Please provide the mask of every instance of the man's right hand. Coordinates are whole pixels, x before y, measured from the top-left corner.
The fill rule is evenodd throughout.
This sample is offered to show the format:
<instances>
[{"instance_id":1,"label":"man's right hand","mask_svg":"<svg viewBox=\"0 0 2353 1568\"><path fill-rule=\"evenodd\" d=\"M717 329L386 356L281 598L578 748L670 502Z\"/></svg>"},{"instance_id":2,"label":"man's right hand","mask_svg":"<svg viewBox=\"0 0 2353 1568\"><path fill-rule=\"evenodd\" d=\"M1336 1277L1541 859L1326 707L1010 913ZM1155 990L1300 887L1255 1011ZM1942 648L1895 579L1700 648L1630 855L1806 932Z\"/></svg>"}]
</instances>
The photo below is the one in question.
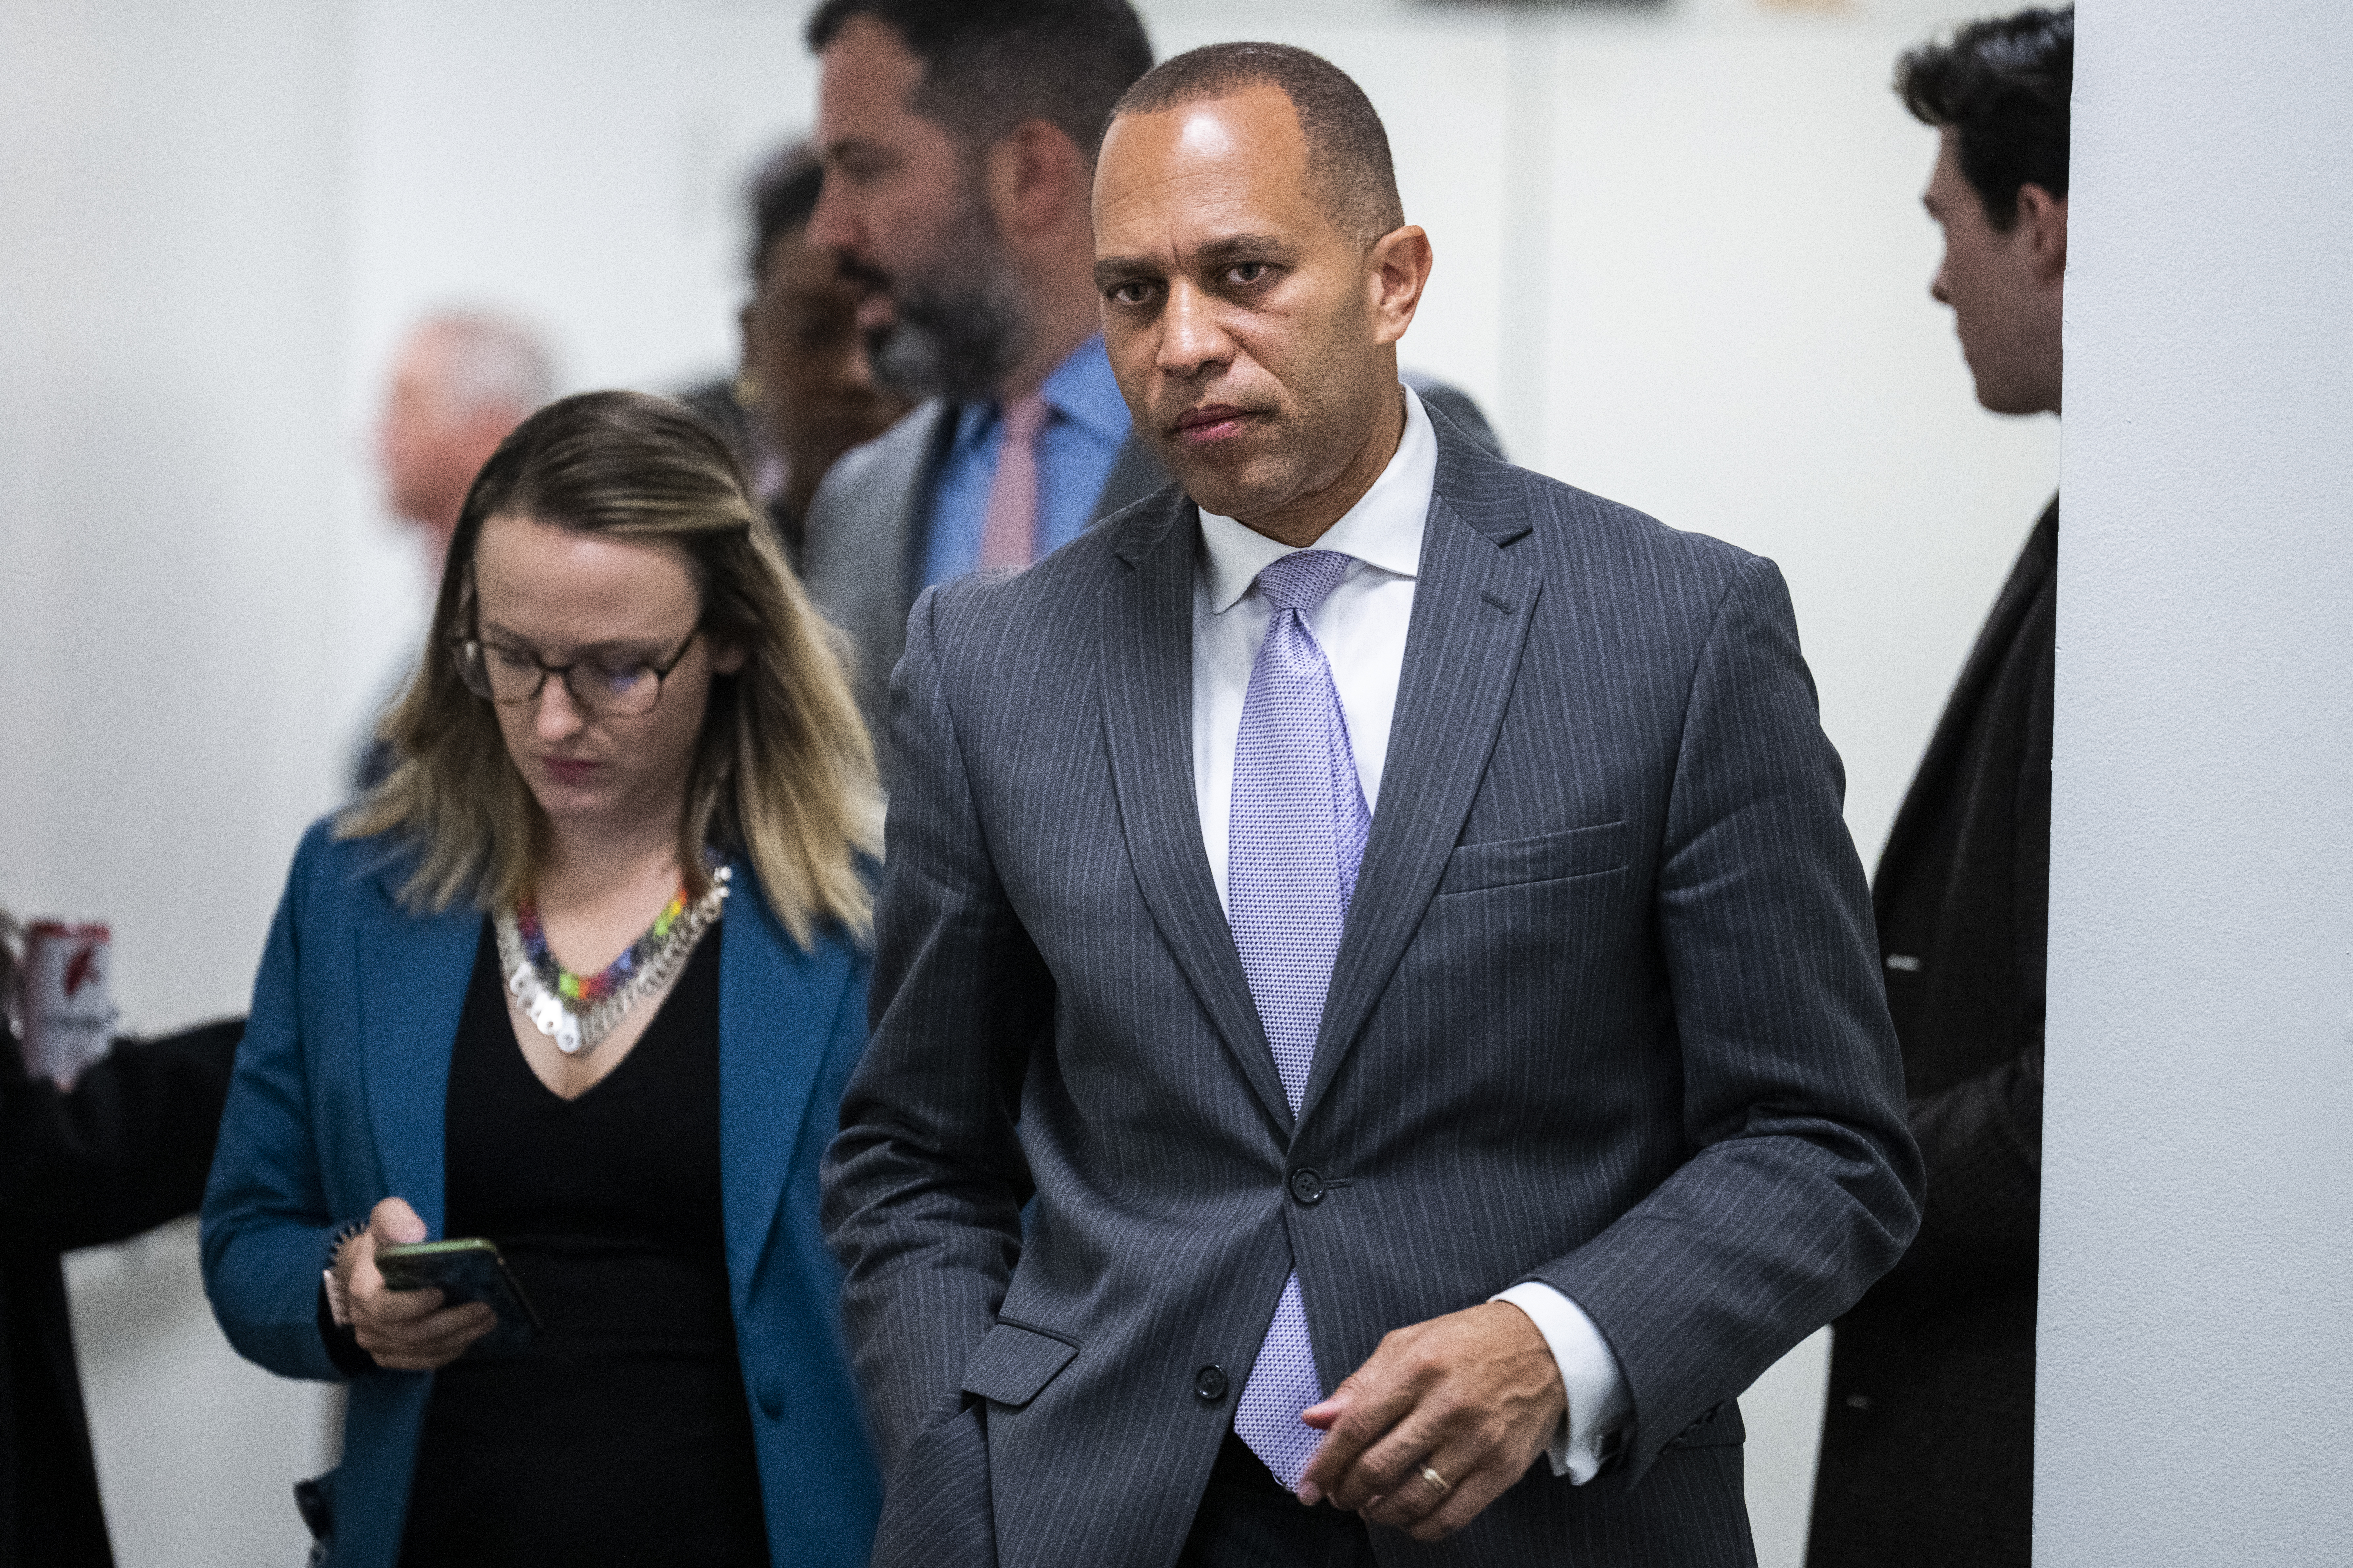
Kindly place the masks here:
<instances>
[{"instance_id":1,"label":"man's right hand","mask_svg":"<svg viewBox=\"0 0 2353 1568\"><path fill-rule=\"evenodd\" d=\"M383 1368L396 1371L435 1371L453 1361L495 1325L496 1315L489 1305L475 1301L445 1308L439 1289L399 1291L387 1288L374 1260L378 1247L425 1241L427 1228L406 1201L391 1196L374 1206L367 1230L343 1246L334 1262L358 1344Z\"/></svg>"}]
</instances>

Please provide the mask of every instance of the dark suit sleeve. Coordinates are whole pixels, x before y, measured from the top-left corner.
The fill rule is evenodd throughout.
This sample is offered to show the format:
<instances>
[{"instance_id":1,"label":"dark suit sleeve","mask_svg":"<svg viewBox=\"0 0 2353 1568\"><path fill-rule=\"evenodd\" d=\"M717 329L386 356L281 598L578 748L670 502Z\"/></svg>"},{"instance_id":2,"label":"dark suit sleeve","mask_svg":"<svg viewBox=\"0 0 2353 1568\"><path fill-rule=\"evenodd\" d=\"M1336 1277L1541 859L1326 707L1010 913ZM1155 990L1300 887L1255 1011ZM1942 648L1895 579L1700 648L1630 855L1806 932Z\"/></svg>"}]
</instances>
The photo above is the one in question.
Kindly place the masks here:
<instances>
[{"instance_id":1,"label":"dark suit sleeve","mask_svg":"<svg viewBox=\"0 0 2353 1568\"><path fill-rule=\"evenodd\" d=\"M1687 1161L1598 1237L1534 1275L1564 1291L1593 1318L1617 1354L1635 1411L1627 1463L1637 1477L1667 1442L1743 1389L1803 1336L1837 1316L1896 1260L1917 1224L1920 1163L1905 1124L1900 1057L1882 993L1868 889L1841 816L1842 770L1820 725L1785 587L1770 562L1749 559L1720 601L1689 691L1658 863L1655 911L1682 1068Z\"/></svg>"},{"instance_id":2,"label":"dark suit sleeve","mask_svg":"<svg viewBox=\"0 0 2353 1568\"><path fill-rule=\"evenodd\" d=\"M1909 1121L1926 1169L1927 1193L1920 1229L1900 1263L1870 1292L1874 1302L1926 1310L1952 1299L2033 1276L2038 1259L2043 1048L2039 1043L2008 1062L1938 1092L1912 1100Z\"/></svg>"},{"instance_id":3,"label":"dark suit sleeve","mask_svg":"<svg viewBox=\"0 0 2353 1568\"><path fill-rule=\"evenodd\" d=\"M926 593L910 617L906 653L893 679L894 743L901 762L887 823L892 865L878 907L871 1041L842 1101L841 1130L825 1158L823 1215L828 1243L845 1268L843 1321L886 1476L917 1435L926 1413L960 1385L966 1359L994 1321L1019 1251L1019 1213L1032 1188L1015 1126L1028 1053L1053 1017L1053 984L999 885L977 818L942 678L934 594Z\"/></svg>"},{"instance_id":4,"label":"dark suit sleeve","mask_svg":"<svg viewBox=\"0 0 2353 1568\"><path fill-rule=\"evenodd\" d=\"M46 1079L27 1078L11 1055L0 1100L0 1231L10 1247L57 1252L124 1239L195 1210L201 1198L243 1022L235 1018L144 1043L123 1041L83 1072L69 1091Z\"/></svg>"}]
</instances>

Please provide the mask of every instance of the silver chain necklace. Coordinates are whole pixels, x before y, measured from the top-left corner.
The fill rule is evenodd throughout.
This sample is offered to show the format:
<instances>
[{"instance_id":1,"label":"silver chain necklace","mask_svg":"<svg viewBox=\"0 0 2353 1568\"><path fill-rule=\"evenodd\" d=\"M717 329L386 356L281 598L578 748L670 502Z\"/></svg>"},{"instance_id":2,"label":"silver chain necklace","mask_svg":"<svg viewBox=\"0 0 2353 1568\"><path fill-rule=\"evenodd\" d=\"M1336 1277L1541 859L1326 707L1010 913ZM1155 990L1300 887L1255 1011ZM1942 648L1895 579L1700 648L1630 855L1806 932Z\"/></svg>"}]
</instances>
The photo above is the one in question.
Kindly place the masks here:
<instances>
[{"instance_id":1,"label":"silver chain necklace","mask_svg":"<svg viewBox=\"0 0 2353 1568\"><path fill-rule=\"evenodd\" d=\"M507 990L540 1034L552 1039L565 1056L581 1056L600 1042L638 1001L666 986L691 954L706 930L718 921L730 889L731 868L723 864L713 870L712 887L675 920L666 937L639 961L624 982L594 1004L562 997L548 983L533 962L513 909L499 911L494 918L494 929Z\"/></svg>"}]
</instances>

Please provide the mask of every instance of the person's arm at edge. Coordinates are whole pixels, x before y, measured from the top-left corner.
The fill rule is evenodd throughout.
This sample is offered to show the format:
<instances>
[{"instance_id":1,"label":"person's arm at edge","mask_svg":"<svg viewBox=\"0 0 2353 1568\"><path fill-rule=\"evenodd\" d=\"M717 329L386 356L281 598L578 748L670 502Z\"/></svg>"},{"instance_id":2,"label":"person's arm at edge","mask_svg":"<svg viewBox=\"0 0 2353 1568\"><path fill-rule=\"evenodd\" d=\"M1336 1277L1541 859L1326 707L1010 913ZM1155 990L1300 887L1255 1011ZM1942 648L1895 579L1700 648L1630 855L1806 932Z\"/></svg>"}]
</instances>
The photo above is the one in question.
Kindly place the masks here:
<instances>
[{"instance_id":1,"label":"person's arm at edge","mask_svg":"<svg viewBox=\"0 0 2353 1568\"><path fill-rule=\"evenodd\" d=\"M193 1211L201 1200L243 1020L228 1019L146 1041L121 1040L66 1090L7 1064L0 1118L0 1233L11 1246L59 1252L125 1239Z\"/></svg>"}]
</instances>

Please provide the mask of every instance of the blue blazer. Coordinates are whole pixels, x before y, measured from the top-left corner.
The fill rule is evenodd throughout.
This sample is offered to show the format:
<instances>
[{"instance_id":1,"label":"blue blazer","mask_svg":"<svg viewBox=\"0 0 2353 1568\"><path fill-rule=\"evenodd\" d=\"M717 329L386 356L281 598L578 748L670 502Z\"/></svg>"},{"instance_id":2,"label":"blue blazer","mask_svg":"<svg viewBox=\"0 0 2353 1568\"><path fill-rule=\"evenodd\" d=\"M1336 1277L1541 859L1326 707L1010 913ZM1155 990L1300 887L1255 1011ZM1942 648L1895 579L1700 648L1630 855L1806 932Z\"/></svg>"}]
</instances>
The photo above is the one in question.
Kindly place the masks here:
<instances>
[{"instance_id":1,"label":"blue blazer","mask_svg":"<svg viewBox=\"0 0 2353 1568\"><path fill-rule=\"evenodd\" d=\"M203 1209L203 1275L216 1318L239 1353L281 1375L342 1381L317 1330L318 1289L333 1231L389 1195L406 1198L438 1237L444 1223L444 1109L453 1043L480 935L481 913L468 907L420 917L397 900L413 858L387 838L337 841L324 820L303 838L268 941ZM869 962L838 930L799 949L774 917L747 867L738 866L720 959L721 1139L726 1264L774 1563L851 1567L866 1563L881 1492L839 1322L839 1273L818 1226L818 1168L849 1076L864 1047ZM333 1480L337 1568L392 1568L398 1553L431 1374L386 1372L351 1380L343 1461Z\"/></svg>"}]
</instances>

